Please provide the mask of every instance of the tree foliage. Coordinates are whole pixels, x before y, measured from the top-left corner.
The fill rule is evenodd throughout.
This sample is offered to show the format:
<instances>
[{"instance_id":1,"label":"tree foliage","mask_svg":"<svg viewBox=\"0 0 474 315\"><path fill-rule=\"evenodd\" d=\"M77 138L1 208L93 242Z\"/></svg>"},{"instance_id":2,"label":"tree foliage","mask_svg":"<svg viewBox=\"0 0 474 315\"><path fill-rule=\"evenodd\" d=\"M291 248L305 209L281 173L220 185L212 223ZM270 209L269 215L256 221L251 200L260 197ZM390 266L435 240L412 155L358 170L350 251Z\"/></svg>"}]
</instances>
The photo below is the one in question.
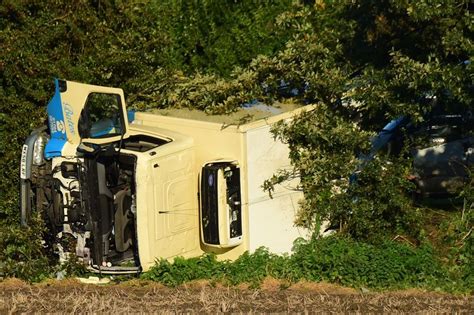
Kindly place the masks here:
<instances>
[{"instance_id":1,"label":"tree foliage","mask_svg":"<svg viewBox=\"0 0 474 315\"><path fill-rule=\"evenodd\" d=\"M313 228L324 219L358 239L374 240L391 235L404 234L418 239L421 235L420 214L407 195L410 190L409 174L410 162L407 155L392 161L387 157L379 157L364 167L356 184L348 186L348 179L358 167L357 155L367 149L368 139L388 121L402 115L410 116L414 121L420 121L437 105L449 110L473 111L472 58L473 53L472 32L472 18L469 13L469 3L461 1L441 1L432 6L425 2L353 1L340 3L318 2L311 8L305 7L290 18L295 22L295 16L300 17L296 35L278 55L268 59L276 71L265 69L265 73L278 73L285 81L307 86L297 98L314 102L318 108L310 113L305 113L290 123L278 126L275 131L276 136L289 144L295 172L301 174L301 183L305 196L300 215L300 222ZM275 177L266 183L267 189L285 178ZM291 60L281 72L279 60Z\"/></svg>"}]
</instances>

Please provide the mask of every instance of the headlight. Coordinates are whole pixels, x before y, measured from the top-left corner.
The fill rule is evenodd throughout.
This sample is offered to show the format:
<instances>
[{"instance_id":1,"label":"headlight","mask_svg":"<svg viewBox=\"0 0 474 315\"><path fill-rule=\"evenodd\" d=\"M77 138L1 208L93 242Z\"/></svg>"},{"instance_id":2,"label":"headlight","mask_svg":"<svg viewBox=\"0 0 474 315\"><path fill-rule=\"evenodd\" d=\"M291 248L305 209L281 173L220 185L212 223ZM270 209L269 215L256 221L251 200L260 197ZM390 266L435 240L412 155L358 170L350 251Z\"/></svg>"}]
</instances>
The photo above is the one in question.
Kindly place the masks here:
<instances>
[{"instance_id":1,"label":"headlight","mask_svg":"<svg viewBox=\"0 0 474 315\"><path fill-rule=\"evenodd\" d=\"M44 163L45 162L44 157L44 148L47 141L47 140L46 136L42 134L43 135L38 136L34 144L33 155L33 164L36 165L40 165Z\"/></svg>"}]
</instances>

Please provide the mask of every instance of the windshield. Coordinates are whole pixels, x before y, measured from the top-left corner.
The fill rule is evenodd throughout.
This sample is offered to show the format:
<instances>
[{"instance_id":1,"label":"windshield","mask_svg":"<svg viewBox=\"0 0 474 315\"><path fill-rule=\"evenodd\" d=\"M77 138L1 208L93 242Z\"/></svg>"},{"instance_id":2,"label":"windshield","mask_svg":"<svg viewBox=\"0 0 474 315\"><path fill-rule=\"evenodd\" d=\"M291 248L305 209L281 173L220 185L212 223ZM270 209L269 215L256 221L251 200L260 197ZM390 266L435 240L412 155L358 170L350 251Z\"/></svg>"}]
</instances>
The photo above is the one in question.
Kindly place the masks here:
<instances>
[{"instance_id":1,"label":"windshield","mask_svg":"<svg viewBox=\"0 0 474 315\"><path fill-rule=\"evenodd\" d=\"M88 131L89 138L102 138L121 135L123 131L123 122L121 100L120 95L116 94L98 93L91 93L88 97L85 105L90 128Z\"/></svg>"}]
</instances>

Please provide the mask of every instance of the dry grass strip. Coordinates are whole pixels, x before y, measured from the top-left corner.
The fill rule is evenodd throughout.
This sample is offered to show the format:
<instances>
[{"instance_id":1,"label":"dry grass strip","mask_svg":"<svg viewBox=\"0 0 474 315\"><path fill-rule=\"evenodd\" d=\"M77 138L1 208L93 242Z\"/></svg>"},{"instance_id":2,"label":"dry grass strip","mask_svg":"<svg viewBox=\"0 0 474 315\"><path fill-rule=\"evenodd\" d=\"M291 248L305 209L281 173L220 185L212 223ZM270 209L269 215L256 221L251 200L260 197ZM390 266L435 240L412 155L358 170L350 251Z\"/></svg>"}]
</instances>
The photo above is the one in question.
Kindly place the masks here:
<instances>
[{"instance_id":1,"label":"dry grass strip","mask_svg":"<svg viewBox=\"0 0 474 315\"><path fill-rule=\"evenodd\" d=\"M275 285L264 284L260 290L254 290L246 288L213 287L203 283L193 284L176 288L168 288L154 284L142 284L138 282L130 284L101 286L83 285L70 280L37 285L28 285L17 280L0 282L0 314L35 313L110 313L118 314L145 313L249 313L257 312L314 313L408 313L431 314L435 313L474 314L474 297L422 292L413 290L396 292L362 294L350 289L341 288L332 285L318 284L297 285L288 289L281 290Z\"/></svg>"}]
</instances>

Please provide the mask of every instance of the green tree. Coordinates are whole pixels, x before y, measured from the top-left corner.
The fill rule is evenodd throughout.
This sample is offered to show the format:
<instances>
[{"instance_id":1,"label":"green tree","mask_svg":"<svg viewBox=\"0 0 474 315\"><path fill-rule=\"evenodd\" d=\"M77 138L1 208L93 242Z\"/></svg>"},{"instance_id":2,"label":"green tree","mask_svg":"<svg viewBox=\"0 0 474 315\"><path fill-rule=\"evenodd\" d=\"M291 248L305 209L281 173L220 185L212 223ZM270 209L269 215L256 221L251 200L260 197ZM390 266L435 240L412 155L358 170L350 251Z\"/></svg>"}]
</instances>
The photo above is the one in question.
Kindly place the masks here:
<instances>
[{"instance_id":1,"label":"green tree","mask_svg":"<svg viewBox=\"0 0 474 315\"><path fill-rule=\"evenodd\" d=\"M449 109L473 110L472 63L465 63L473 58L472 19L467 1L407 1L403 2L383 1L358 1L344 2L316 1L313 7L305 7L288 17L288 22L297 25L296 36L276 58L269 58L264 73L272 73L264 79L272 79L273 73L279 73L278 77L301 86L303 81L308 87L299 98L313 100L318 110L304 114L293 121L276 129L276 136L289 143L292 152L290 156L297 172L301 173L301 185L306 195L300 215L301 222L310 226L327 219L356 238L369 239L402 233L417 237L419 229L417 211L404 195L410 186L407 178L410 162L406 157L392 162L381 156L365 167L357 184L347 187L347 179L357 168L357 155L367 149L369 136L379 129L389 120L405 114L420 122L434 104L426 99L436 97L438 103ZM270 186L284 178L276 177L266 183Z\"/></svg>"}]
</instances>

